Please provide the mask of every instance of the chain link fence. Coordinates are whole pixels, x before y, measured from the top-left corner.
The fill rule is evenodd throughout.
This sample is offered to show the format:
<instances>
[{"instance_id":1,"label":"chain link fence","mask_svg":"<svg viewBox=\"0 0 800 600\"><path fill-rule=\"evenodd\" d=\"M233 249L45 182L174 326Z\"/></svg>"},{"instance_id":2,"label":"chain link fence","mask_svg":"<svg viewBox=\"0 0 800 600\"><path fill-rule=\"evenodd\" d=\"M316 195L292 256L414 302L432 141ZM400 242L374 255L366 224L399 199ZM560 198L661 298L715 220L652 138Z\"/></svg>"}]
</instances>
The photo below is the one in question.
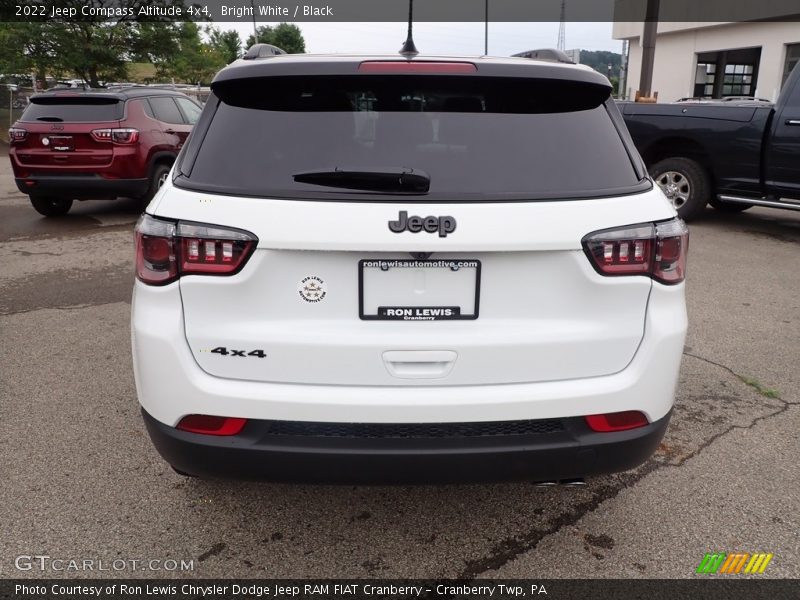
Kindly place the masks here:
<instances>
[{"instance_id":1,"label":"chain link fence","mask_svg":"<svg viewBox=\"0 0 800 600\"><path fill-rule=\"evenodd\" d=\"M33 87L26 87L10 84L0 84L0 125L2 133L0 136L4 141L8 142L8 130L21 115L28 104L29 98L34 92Z\"/></svg>"}]
</instances>

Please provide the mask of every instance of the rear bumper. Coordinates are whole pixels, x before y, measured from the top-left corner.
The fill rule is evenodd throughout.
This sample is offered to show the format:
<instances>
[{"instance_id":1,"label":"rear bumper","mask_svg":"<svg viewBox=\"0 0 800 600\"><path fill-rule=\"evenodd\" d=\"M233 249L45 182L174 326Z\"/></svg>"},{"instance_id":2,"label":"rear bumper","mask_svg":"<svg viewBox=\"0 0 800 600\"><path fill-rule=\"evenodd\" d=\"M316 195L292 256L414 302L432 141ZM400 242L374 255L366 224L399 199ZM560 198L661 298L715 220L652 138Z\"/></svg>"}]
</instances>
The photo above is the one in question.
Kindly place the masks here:
<instances>
[{"instance_id":1,"label":"rear bumper","mask_svg":"<svg viewBox=\"0 0 800 600\"><path fill-rule=\"evenodd\" d=\"M181 431L160 422L142 410L145 423L152 441L163 458L180 471L201 477L251 479L313 483L459 483L522 480L531 481L560 480L628 470L645 462L654 452L665 432L671 413L644 427L623 432L593 433L580 417L553 420L542 432L481 435L437 432L436 437L401 437L396 426L391 437L381 437L371 430L371 435L358 437L347 429L347 425L326 429L327 424L294 423L277 431L274 421L250 420L239 435L227 437L210 436Z\"/></svg>"},{"instance_id":2,"label":"rear bumper","mask_svg":"<svg viewBox=\"0 0 800 600\"><path fill-rule=\"evenodd\" d=\"M85 174L83 175L32 175L28 177L15 179L17 187L22 193L30 195L50 195L76 199L109 199L119 197L130 197L137 198L143 196L149 188L149 179L107 179L97 175Z\"/></svg>"}]
</instances>

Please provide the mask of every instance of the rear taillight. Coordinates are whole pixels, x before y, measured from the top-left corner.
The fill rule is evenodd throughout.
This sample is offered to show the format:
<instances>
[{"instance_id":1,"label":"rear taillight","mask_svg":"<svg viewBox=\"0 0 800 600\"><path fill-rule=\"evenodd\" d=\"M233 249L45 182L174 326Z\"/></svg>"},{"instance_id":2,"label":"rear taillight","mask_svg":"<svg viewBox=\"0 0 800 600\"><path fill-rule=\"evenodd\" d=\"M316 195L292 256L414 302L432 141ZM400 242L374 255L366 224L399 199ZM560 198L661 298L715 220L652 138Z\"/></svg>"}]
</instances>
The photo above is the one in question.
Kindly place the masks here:
<instances>
[{"instance_id":1,"label":"rear taillight","mask_svg":"<svg viewBox=\"0 0 800 600\"><path fill-rule=\"evenodd\" d=\"M595 232L584 237L582 241L584 250L595 268L600 274L608 276L645 275L665 284L677 284L684 280L688 247L688 228L681 219L677 218L666 222L635 225Z\"/></svg>"},{"instance_id":2,"label":"rear taillight","mask_svg":"<svg viewBox=\"0 0 800 600\"><path fill-rule=\"evenodd\" d=\"M137 142L139 138L139 132L137 129L129 128L115 128L111 129L100 129L92 130L91 134L94 139L101 142L112 142L118 144L132 144Z\"/></svg>"},{"instance_id":3,"label":"rear taillight","mask_svg":"<svg viewBox=\"0 0 800 600\"><path fill-rule=\"evenodd\" d=\"M184 431L209 435L224 436L230 436L239 434L246 424L247 420L243 418L224 417L203 415L189 415L180 420L177 426L177 429Z\"/></svg>"},{"instance_id":4,"label":"rear taillight","mask_svg":"<svg viewBox=\"0 0 800 600\"><path fill-rule=\"evenodd\" d=\"M623 431L643 427L649 424L647 417L642 413L638 411L626 411L620 412L586 416L585 419L590 429L597 432L610 432Z\"/></svg>"},{"instance_id":5,"label":"rear taillight","mask_svg":"<svg viewBox=\"0 0 800 600\"><path fill-rule=\"evenodd\" d=\"M211 225L161 220L144 214L139 220L135 228L136 246L136 268L137 278L144 283L152 285L163 285L176 280L183 275L199 274L206 275L232 275L242 268L257 244L257 238L249 232Z\"/></svg>"},{"instance_id":6,"label":"rear taillight","mask_svg":"<svg viewBox=\"0 0 800 600\"><path fill-rule=\"evenodd\" d=\"M9 139L10 143L17 143L21 142L25 140L27 136L27 132L25 129L17 128L9 128Z\"/></svg>"}]
</instances>

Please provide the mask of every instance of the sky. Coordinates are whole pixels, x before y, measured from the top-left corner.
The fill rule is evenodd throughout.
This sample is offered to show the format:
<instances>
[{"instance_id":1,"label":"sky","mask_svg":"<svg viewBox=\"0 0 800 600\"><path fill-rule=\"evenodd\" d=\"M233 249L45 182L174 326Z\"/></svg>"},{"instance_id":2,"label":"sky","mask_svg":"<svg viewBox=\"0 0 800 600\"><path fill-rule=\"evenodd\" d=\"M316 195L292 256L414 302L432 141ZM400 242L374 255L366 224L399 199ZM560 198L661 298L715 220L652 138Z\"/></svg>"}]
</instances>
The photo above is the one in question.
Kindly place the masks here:
<instances>
[{"instance_id":1,"label":"sky","mask_svg":"<svg viewBox=\"0 0 800 600\"><path fill-rule=\"evenodd\" d=\"M295 23L301 28L306 44L307 53L393 53L399 50L406 37L407 24L402 22L383 23L313 22ZM482 55L484 51L484 24L480 22L452 22L442 23L420 22L414 24L414 42L422 55ZM508 56L522 51L540 48L553 48L557 46L559 23L489 23L489 55ZM612 23L580 22L567 22L566 27L566 49L601 50L621 52L622 42L611 38ZM236 29L244 43L253 30L253 22L222 23L218 22L214 24L222 29Z\"/></svg>"}]
</instances>

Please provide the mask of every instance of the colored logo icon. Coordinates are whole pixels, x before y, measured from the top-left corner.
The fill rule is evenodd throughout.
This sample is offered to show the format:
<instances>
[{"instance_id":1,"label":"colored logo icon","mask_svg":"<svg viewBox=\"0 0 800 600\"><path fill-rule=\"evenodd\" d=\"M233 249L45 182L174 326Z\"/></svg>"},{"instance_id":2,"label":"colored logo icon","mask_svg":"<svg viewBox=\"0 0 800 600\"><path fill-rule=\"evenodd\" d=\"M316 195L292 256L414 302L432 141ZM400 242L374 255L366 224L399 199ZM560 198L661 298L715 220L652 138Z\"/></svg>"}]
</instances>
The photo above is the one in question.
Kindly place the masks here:
<instances>
[{"instance_id":1,"label":"colored logo icon","mask_svg":"<svg viewBox=\"0 0 800 600\"><path fill-rule=\"evenodd\" d=\"M713 573L726 574L759 574L764 572L767 566L774 556L772 553L706 553L703 559L697 568L696 573L701 574L709 574Z\"/></svg>"}]
</instances>

